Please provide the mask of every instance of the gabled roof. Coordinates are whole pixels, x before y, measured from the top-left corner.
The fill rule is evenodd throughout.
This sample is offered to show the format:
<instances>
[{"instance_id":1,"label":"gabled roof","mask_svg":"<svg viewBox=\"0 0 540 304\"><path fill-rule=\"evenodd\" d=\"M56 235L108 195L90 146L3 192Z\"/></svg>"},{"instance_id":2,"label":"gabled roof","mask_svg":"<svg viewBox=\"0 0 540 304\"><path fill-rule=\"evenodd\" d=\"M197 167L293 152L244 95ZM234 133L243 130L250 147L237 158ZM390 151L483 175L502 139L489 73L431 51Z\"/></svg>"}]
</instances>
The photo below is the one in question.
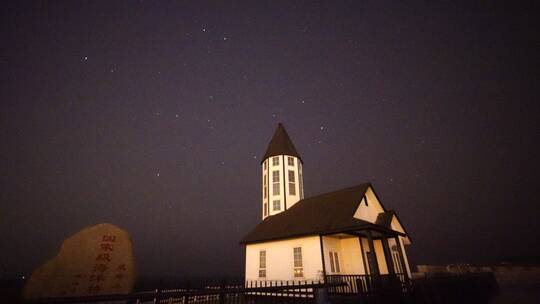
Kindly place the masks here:
<instances>
[{"instance_id":1,"label":"gabled roof","mask_svg":"<svg viewBox=\"0 0 540 304\"><path fill-rule=\"evenodd\" d=\"M405 233L409 242L411 241L411 238L407 231L401 222L397 214L394 210L388 210L386 211L378 214L376 221L376 225L381 226L385 228L395 230L393 229L392 228L392 221L395 216L399 224Z\"/></svg>"},{"instance_id":2,"label":"gabled roof","mask_svg":"<svg viewBox=\"0 0 540 304\"><path fill-rule=\"evenodd\" d=\"M244 244L272 240L308 235L315 235L335 232L341 229L357 229L369 227L375 227L379 225L354 218L354 214L364 194L372 184L366 183L357 186L319 195L301 200L287 210L275 215L268 217L247 234L240 242ZM384 229L389 229L386 227L380 227Z\"/></svg>"},{"instance_id":3,"label":"gabled roof","mask_svg":"<svg viewBox=\"0 0 540 304\"><path fill-rule=\"evenodd\" d=\"M261 163L268 158L272 156L281 155L287 155L296 157L302 160L296 149L285 129L282 123L279 123L269 144L265 154L264 155Z\"/></svg>"},{"instance_id":4,"label":"gabled roof","mask_svg":"<svg viewBox=\"0 0 540 304\"><path fill-rule=\"evenodd\" d=\"M391 225L393 217L395 214L396 213L392 210L390 210L383 212L379 213L376 220L376 224L383 227L390 229L391 229Z\"/></svg>"}]
</instances>

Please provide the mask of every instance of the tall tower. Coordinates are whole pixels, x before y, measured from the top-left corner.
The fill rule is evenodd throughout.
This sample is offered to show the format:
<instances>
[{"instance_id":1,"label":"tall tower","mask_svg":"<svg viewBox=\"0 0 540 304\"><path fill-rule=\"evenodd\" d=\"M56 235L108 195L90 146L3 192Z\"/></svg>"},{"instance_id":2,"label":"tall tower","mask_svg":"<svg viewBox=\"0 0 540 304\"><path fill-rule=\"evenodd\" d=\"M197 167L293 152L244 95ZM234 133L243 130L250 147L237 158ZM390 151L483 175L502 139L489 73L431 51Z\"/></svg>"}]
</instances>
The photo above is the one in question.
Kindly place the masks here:
<instances>
[{"instance_id":1,"label":"tall tower","mask_svg":"<svg viewBox=\"0 0 540 304\"><path fill-rule=\"evenodd\" d=\"M284 211L291 207L297 202L304 197L303 188L303 182L302 161L283 125L279 123L269 144L261 164L262 168L262 220L266 218Z\"/></svg>"}]
</instances>

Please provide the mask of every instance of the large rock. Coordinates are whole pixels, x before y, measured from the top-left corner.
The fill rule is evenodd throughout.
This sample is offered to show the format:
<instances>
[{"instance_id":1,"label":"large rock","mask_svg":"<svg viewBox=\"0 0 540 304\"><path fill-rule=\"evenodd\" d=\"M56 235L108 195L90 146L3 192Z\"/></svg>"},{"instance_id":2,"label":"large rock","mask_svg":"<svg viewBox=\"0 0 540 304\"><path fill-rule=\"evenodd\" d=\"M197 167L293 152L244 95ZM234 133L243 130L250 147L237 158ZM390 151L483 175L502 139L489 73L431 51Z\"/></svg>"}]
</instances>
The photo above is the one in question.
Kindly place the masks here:
<instances>
[{"instance_id":1,"label":"large rock","mask_svg":"<svg viewBox=\"0 0 540 304\"><path fill-rule=\"evenodd\" d=\"M132 292L135 280L134 258L131 239L127 232L111 224L100 224L84 229L64 241L59 252L56 256L34 271L25 287L24 298L35 298L96 295L101 294L119 294Z\"/></svg>"}]
</instances>

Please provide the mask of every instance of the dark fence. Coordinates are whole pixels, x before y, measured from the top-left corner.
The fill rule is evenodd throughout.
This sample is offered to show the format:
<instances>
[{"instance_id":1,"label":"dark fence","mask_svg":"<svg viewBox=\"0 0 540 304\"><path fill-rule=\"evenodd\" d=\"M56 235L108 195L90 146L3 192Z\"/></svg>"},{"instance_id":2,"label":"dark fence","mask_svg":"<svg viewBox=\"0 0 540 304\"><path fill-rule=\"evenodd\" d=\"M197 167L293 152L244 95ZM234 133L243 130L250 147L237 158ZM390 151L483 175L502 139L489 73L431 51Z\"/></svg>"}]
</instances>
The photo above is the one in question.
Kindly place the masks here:
<instances>
[{"instance_id":1,"label":"dark fence","mask_svg":"<svg viewBox=\"0 0 540 304\"><path fill-rule=\"evenodd\" d=\"M412 280L401 274L375 277L363 275L326 275L326 283L319 281L269 281L227 282L200 284L193 283L176 285L182 288L165 288L144 292L140 292L124 295L101 295L82 297L35 299L26 301L27 304L92 303L122 303L126 304L143 303L161 303L190 304L195 303L228 304L237 303L241 304L270 303L329 303L336 304L353 303L384 304L388 303L425 304L454 304L472 303L476 304L489 303L492 297L496 294L498 287L493 275L489 273L479 274L445 275Z\"/></svg>"},{"instance_id":2,"label":"dark fence","mask_svg":"<svg viewBox=\"0 0 540 304\"><path fill-rule=\"evenodd\" d=\"M392 275L381 275L377 277L369 275L327 275L326 278L328 283L333 284L339 284L338 286L329 288L328 292L331 295L349 295L354 294L367 295L384 292L386 293L391 292L408 293L411 288L410 282L405 274L394 274Z\"/></svg>"},{"instance_id":3,"label":"dark fence","mask_svg":"<svg viewBox=\"0 0 540 304\"><path fill-rule=\"evenodd\" d=\"M141 292L124 295L101 295L81 297L71 297L36 299L28 300L24 303L33 304L90 303L104 302L109 303L177 303L181 304L196 303L214 303L219 304L234 303L308 303L325 302L325 288L340 286L339 283L331 284L324 284L323 282L305 281L255 281L253 282L247 282L242 286L223 285L217 286L207 286L202 290L180 288L163 290L159 289L149 292Z\"/></svg>"}]
</instances>

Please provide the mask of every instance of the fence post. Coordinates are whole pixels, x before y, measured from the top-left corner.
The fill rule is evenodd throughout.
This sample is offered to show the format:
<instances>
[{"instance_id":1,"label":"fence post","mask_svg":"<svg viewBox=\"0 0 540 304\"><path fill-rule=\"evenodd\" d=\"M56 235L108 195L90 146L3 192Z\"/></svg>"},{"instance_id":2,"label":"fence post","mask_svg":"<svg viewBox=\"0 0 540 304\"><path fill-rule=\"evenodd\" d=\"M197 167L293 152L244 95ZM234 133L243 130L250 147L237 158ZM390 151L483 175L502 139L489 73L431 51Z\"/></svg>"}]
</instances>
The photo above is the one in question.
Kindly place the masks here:
<instances>
[{"instance_id":1,"label":"fence post","mask_svg":"<svg viewBox=\"0 0 540 304\"><path fill-rule=\"evenodd\" d=\"M224 290L225 292L224 285L225 285L223 281L222 281L220 285L219 302L220 304L224 304L225 302L225 295Z\"/></svg>"},{"instance_id":2,"label":"fence post","mask_svg":"<svg viewBox=\"0 0 540 304\"><path fill-rule=\"evenodd\" d=\"M160 298L161 290L160 288L156 289L155 290L155 295L153 304L154 303L158 303L160 302Z\"/></svg>"}]
</instances>

